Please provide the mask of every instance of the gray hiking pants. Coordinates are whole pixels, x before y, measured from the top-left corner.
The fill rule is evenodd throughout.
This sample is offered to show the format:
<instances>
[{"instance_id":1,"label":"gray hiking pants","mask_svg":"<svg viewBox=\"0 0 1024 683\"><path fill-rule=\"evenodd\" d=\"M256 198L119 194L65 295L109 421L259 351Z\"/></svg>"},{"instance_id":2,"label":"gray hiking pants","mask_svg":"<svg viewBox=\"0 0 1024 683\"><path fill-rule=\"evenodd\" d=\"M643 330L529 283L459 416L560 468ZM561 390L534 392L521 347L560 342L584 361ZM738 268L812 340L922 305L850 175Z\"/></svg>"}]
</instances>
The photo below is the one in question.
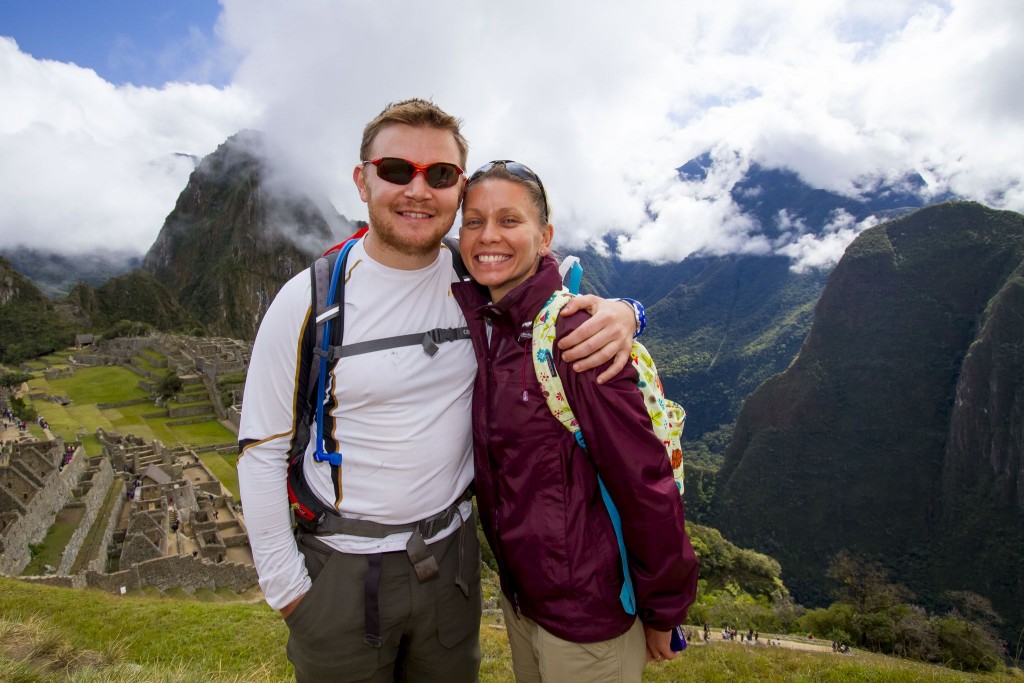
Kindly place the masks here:
<instances>
[{"instance_id":1,"label":"gray hiking pants","mask_svg":"<svg viewBox=\"0 0 1024 683\"><path fill-rule=\"evenodd\" d=\"M297 541L313 583L311 589L286 621L290 632L287 649L298 683L370 682L377 683L401 681L452 683L477 681L480 661L479 631L482 605L480 587L480 550L474 513L454 534L428 546L439 566L441 576L421 584L406 552L359 555L336 552L311 535L299 534ZM379 646L374 646L375 637L368 638L368 620L379 620ZM367 619L374 612L372 596L377 595L376 616ZM375 574L380 572L376 590L372 590ZM462 587L455 583L460 574Z\"/></svg>"}]
</instances>

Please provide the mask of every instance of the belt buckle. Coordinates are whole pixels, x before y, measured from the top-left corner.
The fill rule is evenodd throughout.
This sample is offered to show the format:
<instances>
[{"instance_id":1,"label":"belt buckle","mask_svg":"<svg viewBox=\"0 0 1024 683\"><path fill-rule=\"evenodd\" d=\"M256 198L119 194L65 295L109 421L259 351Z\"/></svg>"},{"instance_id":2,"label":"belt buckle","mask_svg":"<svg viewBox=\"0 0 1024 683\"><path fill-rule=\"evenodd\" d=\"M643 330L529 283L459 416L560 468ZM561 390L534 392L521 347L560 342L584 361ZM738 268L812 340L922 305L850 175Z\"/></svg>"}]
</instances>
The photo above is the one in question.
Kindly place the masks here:
<instances>
[{"instance_id":1,"label":"belt buckle","mask_svg":"<svg viewBox=\"0 0 1024 683\"><path fill-rule=\"evenodd\" d=\"M418 580L422 583L438 578L440 574L439 567L435 558L427 546L421 533L418 529L413 531L406 545L406 551L410 561L415 569Z\"/></svg>"}]
</instances>

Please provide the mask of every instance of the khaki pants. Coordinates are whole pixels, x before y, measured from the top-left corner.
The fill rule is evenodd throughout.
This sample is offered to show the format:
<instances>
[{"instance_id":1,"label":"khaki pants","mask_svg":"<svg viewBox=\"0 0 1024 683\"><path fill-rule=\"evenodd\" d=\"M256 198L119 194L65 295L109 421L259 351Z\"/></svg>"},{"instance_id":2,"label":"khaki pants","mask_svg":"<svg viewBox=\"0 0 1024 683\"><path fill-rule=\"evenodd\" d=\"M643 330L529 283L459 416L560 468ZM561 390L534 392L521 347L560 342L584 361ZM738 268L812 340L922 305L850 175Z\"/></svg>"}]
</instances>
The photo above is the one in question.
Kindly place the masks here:
<instances>
[{"instance_id":1,"label":"khaki pants","mask_svg":"<svg viewBox=\"0 0 1024 683\"><path fill-rule=\"evenodd\" d=\"M558 638L525 616L516 614L506 597L502 593L502 604L512 655L513 669L517 683L575 683L579 681L589 683L640 683L646 660L646 640L641 622L637 618L629 631L613 639L594 643L574 643Z\"/></svg>"},{"instance_id":2,"label":"khaki pants","mask_svg":"<svg viewBox=\"0 0 1024 683\"><path fill-rule=\"evenodd\" d=\"M380 647L367 645L366 591L369 556L336 552L313 537L300 534L297 540L313 582L312 589L286 620L290 633L287 650L298 683L384 682L403 681L430 683L472 683L477 681L480 659L479 632L482 603L480 592L480 554L474 515L459 530L429 547L440 567L440 577L420 584L406 552L384 553L382 559L379 586ZM455 582L459 566L470 591L467 597Z\"/></svg>"}]
</instances>

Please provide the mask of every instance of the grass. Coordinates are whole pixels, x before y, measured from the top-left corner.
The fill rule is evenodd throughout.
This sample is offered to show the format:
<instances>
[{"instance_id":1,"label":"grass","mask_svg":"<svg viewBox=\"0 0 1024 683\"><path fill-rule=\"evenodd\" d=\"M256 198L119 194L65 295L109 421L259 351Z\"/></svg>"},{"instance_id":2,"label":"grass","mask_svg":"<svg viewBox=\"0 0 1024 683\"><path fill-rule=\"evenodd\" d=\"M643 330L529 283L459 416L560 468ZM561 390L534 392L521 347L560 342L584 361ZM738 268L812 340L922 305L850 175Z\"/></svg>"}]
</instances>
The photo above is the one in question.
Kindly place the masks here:
<instances>
[{"instance_id":1,"label":"grass","mask_svg":"<svg viewBox=\"0 0 1024 683\"><path fill-rule=\"evenodd\" d=\"M97 366L95 367L76 367L75 373L71 376L47 381L54 393L69 396L79 403L112 403L148 397L148 393L138 386L139 376L131 371L119 366Z\"/></svg>"},{"instance_id":2,"label":"grass","mask_svg":"<svg viewBox=\"0 0 1024 683\"><path fill-rule=\"evenodd\" d=\"M236 464L237 454L224 455L214 452L206 452L199 456L204 465L219 479L223 487L229 491L236 500L240 500L240 495Z\"/></svg>"},{"instance_id":3,"label":"grass","mask_svg":"<svg viewBox=\"0 0 1024 683\"><path fill-rule=\"evenodd\" d=\"M23 571L22 575L33 576L43 575L46 564L56 568L60 566L63 553L71 537L78 528L80 521L80 516L70 516L66 519L61 519L65 515L59 515L57 520L48 530L43 542L37 545L38 552L34 553L29 563Z\"/></svg>"},{"instance_id":4,"label":"grass","mask_svg":"<svg viewBox=\"0 0 1024 683\"><path fill-rule=\"evenodd\" d=\"M264 604L213 603L140 597L124 598L90 590L59 589L0 579L0 619L5 626L0 631L9 633L19 624L29 624L30 639L66 653L94 652L90 668L95 677L74 680L117 681L204 680L231 681L290 681L290 668L282 653L287 634L280 617ZM69 680L67 667L57 665L59 673L11 675L30 668L20 658L10 657L5 637L0 664L0 680L45 681ZM125 678L126 671L137 675Z\"/></svg>"},{"instance_id":5,"label":"grass","mask_svg":"<svg viewBox=\"0 0 1024 683\"><path fill-rule=\"evenodd\" d=\"M145 417L164 412L150 401L114 408L100 409L97 404L108 404L148 398L148 394L138 386L139 376L125 368L114 366L98 367L77 367L73 377L47 380L40 373L29 382L30 387L41 390L50 395L61 395L71 398L71 405L64 406L48 401L36 401L33 406L49 423L52 432L67 441L75 441L82 432L92 433L98 428L123 434L133 434L147 441L158 440L169 446L183 444L195 447L234 442L237 437L215 419L186 425L168 425L175 420L164 415ZM93 436L86 446L90 455L100 454L101 448ZM40 430L37 436L43 438Z\"/></svg>"},{"instance_id":6,"label":"grass","mask_svg":"<svg viewBox=\"0 0 1024 683\"><path fill-rule=\"evenodd\" d=\"M102 539L111 513L115 505L120 501L121 491L119 487L111 486L107 494L102 506L95 518L74 562L70 570L70 574L76 574L84 568L99 552L100 543Z\"/></svg>"},{"instance_id":7,"label":"grass","mask_svg":"<svg viewBox=\"0 0 1024 683\"><path fill-rule=\"evenodd\" d=\"M46 587L0 578L0 680L28 683L53 683L70 680L102 683L156 681L177 682L214 680L229 683L281 683L294 680L284 649L288 631L280 617L262 602L251 603L207 601L210 596L182 596L180 600L139 596L117 596L95 591ZM894 658L864 653L837 655L711 641L709 645L693 645L672 662L648 665L644 675L646 683L763 681L852 682L952 682L1024 681L1011 673L972 675ZM486 614L481 627L481 680L485 683L512 683L513 679L507 639L498 615Z\"/></svg>"},{"instance_id":8,"label":"grass","mask_svg":"<svg viewBox=\"0 0 1024 683\"><path fill-rule=\"evenodd\" d=\"M102 447L98 438L92 433L81 438L82 445L87 455L91 457L96 457L102 455Z\"/></svg>"}]
</instances>

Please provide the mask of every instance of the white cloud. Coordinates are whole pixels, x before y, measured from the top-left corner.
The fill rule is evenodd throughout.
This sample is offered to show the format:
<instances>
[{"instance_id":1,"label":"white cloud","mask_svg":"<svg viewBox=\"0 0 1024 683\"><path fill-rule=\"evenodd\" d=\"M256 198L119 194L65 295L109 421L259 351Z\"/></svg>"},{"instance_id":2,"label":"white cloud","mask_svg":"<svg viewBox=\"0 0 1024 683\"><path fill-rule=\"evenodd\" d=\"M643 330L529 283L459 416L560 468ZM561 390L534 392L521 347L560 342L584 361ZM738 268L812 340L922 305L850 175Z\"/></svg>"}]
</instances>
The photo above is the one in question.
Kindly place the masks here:
<instances>
[{"instance_id":1,"label":"white cloud","mask_svg":"<svg viewBox=\"0 0 1024 683\"><path fill-rule=\"evenodd\" d=\"M851 242L863 231L878 224L879 220L874 215L858 222L848 213L841 209L835 212L819 234L806 233L807 227L802 222L784 214L779 216L779 226L786 232L776 242L775 253L789 257L792 261L791 270L800 273L813 269L828 268L837 263Z\"/></svg>"},{"instance_id":2,"label":"white cloud","mask_svg":"<svg viewBox=\"0 0 1024 683\"><path fill-rule=\"evenodd\" d=\"M254 116L257 106L238 88L219 89L205 85L171 84L160 89L114 86L87 69L58 62L37 60L19 51L14 41L0 37L0 87L5 93L5 106L0 109L0 222L0 248L21 245L72 253L96 249L111 249L142 253L151 245L193 169L192 160L175 154L205 155Z\"/></svg>"},{"instance_id":3,"label":"white cloud","mask_svg":"<svg viewBox=\"0 0 1024 683\"><path fill-rule=\"evenodd\" d=\"M106 239L133 224L132 243L148 247L186 178L187 168L160 167L170 151L206 153L237 128L253 124L267 131L301 184L326 193L339 211L354 219L366 216L350 178L363 125L389 102L412 96L428 97L466 121L471 169L492 158L517 158L537 169L550 191L557 234L570 247L613 232L625 258L680 259L691 253L760 253L783 249L798 264L828 263L860 226L843 226L816 240L802 234L783 244L769 243L728 197L729 181L745 163L790 168L812 185L853 195L876 182L919 171L935 192L948 189L999 207L1024 210L1024 100L1017 71L1024 60L1024 7L1016 0L726 0L712 5L671 0L477 3L437 0L429 4L252 0L224 0L217 33L239 60L232 87L183 86L147 91L109 86L88 71L42 62L0 46L0 86L12 81L22 93L0 116L0 199L37 233L51 235L72 215ZM673 168L710 149L721 165L703 185L678 181ZM25 176L45 177L57 159L94 177L82 178L60 169L58 182L34 183ZM49 192L66 209L61 216L41 199ZM0 218L0 243L8 242L9 218Z\"/></svg>"}]
</instances>

